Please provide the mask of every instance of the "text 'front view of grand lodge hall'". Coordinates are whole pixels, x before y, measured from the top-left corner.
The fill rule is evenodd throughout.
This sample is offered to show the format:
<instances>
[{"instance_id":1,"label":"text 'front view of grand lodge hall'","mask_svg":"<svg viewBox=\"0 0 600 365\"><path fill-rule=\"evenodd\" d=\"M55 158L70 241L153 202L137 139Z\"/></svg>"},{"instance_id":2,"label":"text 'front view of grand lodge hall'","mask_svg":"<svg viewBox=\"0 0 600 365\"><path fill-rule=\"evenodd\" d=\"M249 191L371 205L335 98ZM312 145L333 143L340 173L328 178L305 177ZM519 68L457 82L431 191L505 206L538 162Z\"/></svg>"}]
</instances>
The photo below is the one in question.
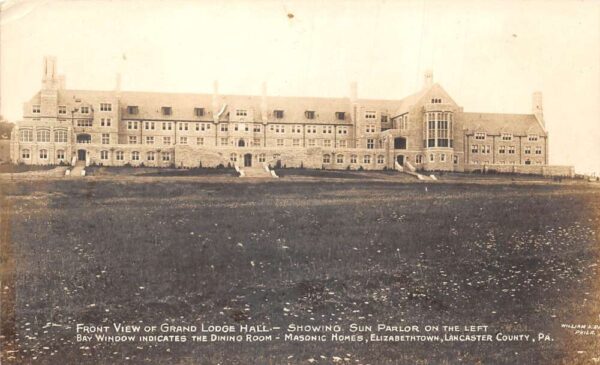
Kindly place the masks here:
<instances>
[{"instance_id":1,"label":"text 'front view of grand lodge hall'","mask_svg":"<svg viewBox=\"0 0 600 365\"><path fill-rule=\"evenodd\" d=\"M199 167L234 166L241 168L277 166L334 169L393 169L407 171L489 171L551 175L574 175L573 167L567 166L549 166L548 161L548 134L545 127L541 92L532 93L532 114L466 113L433 78L432 72L425 73L422 90L399 100L358 99L356 84L352 84L348 98L290 97L268 96L264 84L261 96L220 95L215 81L213 94L189 94L121 91L119 76L112 91L66 90L64 76L57 75L55 57L45 57L43 67L42 89L25 103L23 118L11 132L11 158L14 163L29 164L94 164L106 166Z\"/></svg>"}]
</instances>

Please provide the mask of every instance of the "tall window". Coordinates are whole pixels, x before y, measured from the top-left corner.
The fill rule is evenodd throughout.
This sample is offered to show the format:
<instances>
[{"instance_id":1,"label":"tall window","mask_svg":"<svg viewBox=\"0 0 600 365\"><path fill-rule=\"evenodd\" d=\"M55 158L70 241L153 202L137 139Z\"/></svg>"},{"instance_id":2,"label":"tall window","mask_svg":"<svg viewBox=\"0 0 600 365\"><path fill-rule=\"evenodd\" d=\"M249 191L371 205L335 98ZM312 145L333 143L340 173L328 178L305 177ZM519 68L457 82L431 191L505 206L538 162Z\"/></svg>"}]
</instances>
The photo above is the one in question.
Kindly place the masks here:
<instances>
[{"instance_id":1,"label":"tall window","mask_svg":"<svg viewBox=\"0 0 600 365\"><path fill-rule=\"evenodd\" d=\"M67 131L63 130L56 130L54 134L55 136L55 142L62 143L67 142Z\"/></svg>"},{"instance_id":2,"label":"tall window","mask_svg":"<svg viewBox=\"0 0 600 365\"><path fill-rule=\"evenodd\" d=\"M106 133L107 134L102 134L102 138L101 140L102 144L109 144L110 142L110 134Z\"/></svg>"},{"instance_id":3,"label":"tall window","mask_svg":"<svg viewBox=\"0 0 600 365\"><path fill-rule=\"evenodd\" d=\"M124 160L124 152L122 151L116 151L115 158L120 161Z\"/></svg>"},{"instance_id":4,"label":"tall window","mask_svg":"<svg viewBox=\"0 0 600 365\"><path fill-rule=\"evenodd\" d=\"M331 162L331 156L328 154L324 154L323 157L323 163L327 163L327 164Z\"/></svg>"},{"instance_id":5,"label":"tall window","mask_svg":"<svg viewBox=\"0 0 600 365\"><path fill-rule=\"evenodd\" d=\"M112 104L108 103L101 103L100 106L100 111L112 111Z\"/></svg>"},{"instance_id":6,"label":"tall window","mask_svg":"<svg viewBox=\"0 0 600 365\"><path fill-rule=\"evenodd\" d=\"M65 151L63 150L57 150L56 153L57 159L60 160L64 160L65 158Z\"/></svg>"},{"instance_id":7,"label":"tall window","mask_svg":"<svg viewBox=\"0 0 600 365\"><path fill-rule=\"evenodd\" d=\"M147 152L147 160L150 161L154 161L155 159L155 152L151 151Z\"/></svg>"},{"instance_id":8,"label":"tall window","mask_svg":"<svg viewBox=\"0 0 600 365\"><path fill-rule=\"evenodd\" d=\"M138 161L140 158L139 152L137 151L132 151L131 154L131 160L136 161Z\"/></svg>"},{"instance_id":9,"label":"tall window","mask_svg":"<svg viewBox=\"0 0 600 365\"><path fill-rule=\"evenodd\" d=\"M373 149L374 147L374 139L367 139L367 149Z\"/></svg>"},{"instance_id":10,"label":"tall window","mask_svg":"<svg viewBox=\"0 0 600 365\"><path fill-rule=\"evenodd\" d=\"M435 113L428 113L428 119L427 126L428 124L427 143L427 147L435 147L435 138L436 134L435 125Z\"/></svg>"},{"instance_id":11,"label":"tall window","mask_svg":"<svg viewBox=\"0 0 600 365\"><path fill-rule=\"evenodd\" d=\"M103 160L108 160L109 152L109 151L104 150L100 152L100 158Z\"/></svg>"},{"instance_id":12,"label":"tall window","mask_svg":"<svg viewBox=\"0 0 600 365\"><path fill-rule=\"evenodd\" d=\"M41 149L39 153L40 160L41 159L47 159L48 157L48 151L45 149Z\"/></svg>"},{"instance_id":13,"label":"tall window","mask_svg":"<svg viewBox=\"0 0 600 365\"><path fill-rule=\"evenodd\" d=\"M449 147L448 124L448 113L437 113L438 120L437 121L438 134L437 145L439 147Z\"/></svg>"},{"instance_id":14,"label":"tall window","mask_svg":"<svg viewBox=\"0 0 600 365\"><path fill-rule=\"evenodd\" d=\"M32 142L33 140L33 131L29 129L23 129L25 130L20 130L20 141L23 142Z\"/></svg>"},{"instance_id":15,"label":"tall window","mask_svg":"<svg viewBox=\"0 0 600 365\"><path fill-rule=\"evenodd\" d=\"M371 162L371 156L369 155L364 155L363 158L363 163L368 164L372 163Z\"/></svg>"},{"instance_id":16,"label":"tall window","mask_svg":"<svg viewBox=\"0 0 600 365\"><path fill-rule=\"evenodd\" d=\"M48 130L38 130L37 133L37 142L50 142L50 131Z\"/></svg>"},{"instance_id":17,"label":"tall window","mask_svg":"<svg viewBox=\"0 0 600 365\"><path fill-rule=\"evenodd\" d=\"M28 149L23 149L21 152L21 157L24 159L29 159L30 157L30 150Z\"/></svg>"}]
</instances>

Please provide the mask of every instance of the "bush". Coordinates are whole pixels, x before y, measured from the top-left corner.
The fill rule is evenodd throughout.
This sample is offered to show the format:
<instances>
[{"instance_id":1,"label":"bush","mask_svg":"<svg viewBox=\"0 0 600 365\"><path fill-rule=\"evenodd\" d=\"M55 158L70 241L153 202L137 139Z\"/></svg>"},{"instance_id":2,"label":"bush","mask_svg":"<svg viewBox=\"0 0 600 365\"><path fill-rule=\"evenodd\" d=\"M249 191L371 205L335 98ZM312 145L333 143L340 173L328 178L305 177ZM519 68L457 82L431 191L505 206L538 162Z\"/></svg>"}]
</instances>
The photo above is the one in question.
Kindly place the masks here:
<instances>
[{"instance_id":1,"label":"bush","mask_svg":"<svg viewBox=\"0 0 600 365\"><path fill-rule=\"evenodd\" d=\"M358 171L362 171L365 169L361 166L363 165L359 166Z\"/></svg>"}]
</instances>

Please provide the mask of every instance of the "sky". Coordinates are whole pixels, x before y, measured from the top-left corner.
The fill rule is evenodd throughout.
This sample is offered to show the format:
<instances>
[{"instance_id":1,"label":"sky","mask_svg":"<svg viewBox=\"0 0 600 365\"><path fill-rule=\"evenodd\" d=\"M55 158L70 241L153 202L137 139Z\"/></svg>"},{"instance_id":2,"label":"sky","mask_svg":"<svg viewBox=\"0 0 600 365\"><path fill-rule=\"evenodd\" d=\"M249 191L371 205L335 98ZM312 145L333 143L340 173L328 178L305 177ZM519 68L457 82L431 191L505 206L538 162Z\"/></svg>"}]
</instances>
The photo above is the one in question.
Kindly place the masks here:
<instances>
[{"instance_id":1,"label":"sky","mask_svg":"<svg viewBox=\"0 0 600 365\"><path fill-rule=\"evenodd\" d=\"M424 70L433 69L434 78L466 112L531 113L531 92L542 91L544 98L544 114L550 137L550 164L575 165L577 172L600 172L600 1L427 1L260 1L104 1L0 0L0 114L10 121L18 121L22 114L22 104L40 89L43 55L56 55L58 72L66 75L67 88L77 89L108 90L115 88L116 73L121 73L123 90L212 93L213 80L217 80L222 94L260 94L261 82L267 82L270 95L341 97L349 96L349 83L357 81L359 98L398 99L421 89Z\"/></svg>"}]
</instances>

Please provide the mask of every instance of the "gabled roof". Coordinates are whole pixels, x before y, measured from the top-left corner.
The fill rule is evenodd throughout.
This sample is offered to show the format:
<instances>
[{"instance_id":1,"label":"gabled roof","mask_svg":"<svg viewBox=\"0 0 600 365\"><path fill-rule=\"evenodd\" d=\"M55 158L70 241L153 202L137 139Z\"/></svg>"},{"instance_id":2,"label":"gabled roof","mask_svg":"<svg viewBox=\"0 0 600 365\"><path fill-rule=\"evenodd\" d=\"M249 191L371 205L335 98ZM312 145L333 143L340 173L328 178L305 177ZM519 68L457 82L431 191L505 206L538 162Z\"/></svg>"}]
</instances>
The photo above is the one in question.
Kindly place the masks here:
<instances>
[{"instance_id":1,"label":"gabled roof","mask_svg":"<svg viewBox=\"0 0 600 365\"><path fill-rule=\"evenodd\" d=\"M545 136L546 133L536 118L534 114L506 114L462 112L463 128L472 133L479 132L483 132L490 134L512 133L514 135L522 135L535 134Z\"/></svg>"},{"instance_id":2,"label":"gabled roof","mask_svg":"<svg viewBox=\"0 0 600 365\"><path fill-rule=\"evenodd\" d=\"M425 87L419 91L404 98L399 101L399 105L391 117L395 117L410 111L413 106L418 104L430 94L434 94L443 95L444 99L449 102L456 105L456 103L440 84L436 83L429 87Z\"/></svg>"}]
</instances>

